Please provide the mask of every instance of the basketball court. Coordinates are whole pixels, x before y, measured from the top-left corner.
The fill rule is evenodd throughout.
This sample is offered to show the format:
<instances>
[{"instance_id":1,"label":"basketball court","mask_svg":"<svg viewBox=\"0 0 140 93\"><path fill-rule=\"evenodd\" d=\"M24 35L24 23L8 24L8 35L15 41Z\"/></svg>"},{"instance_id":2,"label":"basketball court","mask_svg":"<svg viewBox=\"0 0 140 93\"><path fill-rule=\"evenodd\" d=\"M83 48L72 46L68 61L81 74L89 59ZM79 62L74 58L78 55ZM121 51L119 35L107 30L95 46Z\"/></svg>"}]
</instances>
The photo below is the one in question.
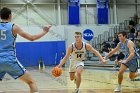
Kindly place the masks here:
<instances>
[{"instance_id":1,"label":"basketball court","mask_svg":"<svg viewBox=\"0 0 140 93\"><path fill-rule=\"evenodd\" d=\"M117 84L117 71L111 68L90 67L85 67L84 74L83 72L82 78L83 80L81 84L80 91L82 93L114 93L114 89ZM40 93L74 93L75 86L74 82L69 80L69 75L68 70L67 68L63 68L63 73L59 78L55 78L51 75L51 71L53 67L45 67L47 68L43 71L39 71L37 67L29 67L31 68L27 68L37 83ZM17 80L13 80L10 76L6 75L4 79L0 84L0 90L6 91L4 92L7 93L29 93L28 86L24 85L21 81ZM140 91L140 81L130 81L128 78L128 73L126 72L124 81L122 86L122 90L123 89L121 93L139 93Z\"/></svg>"}]
</instances>

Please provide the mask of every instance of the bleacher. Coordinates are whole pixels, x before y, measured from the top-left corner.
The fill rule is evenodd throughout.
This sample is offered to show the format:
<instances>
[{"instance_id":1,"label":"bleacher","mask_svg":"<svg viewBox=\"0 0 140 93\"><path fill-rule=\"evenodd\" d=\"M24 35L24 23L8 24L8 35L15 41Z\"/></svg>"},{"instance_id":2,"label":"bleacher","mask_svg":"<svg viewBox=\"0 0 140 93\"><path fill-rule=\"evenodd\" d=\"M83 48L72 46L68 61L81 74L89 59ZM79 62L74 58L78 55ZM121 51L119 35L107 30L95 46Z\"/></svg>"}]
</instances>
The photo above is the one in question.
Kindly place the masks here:
<instances>
[{"instance_id":1,"label":"bleacher","mask_svg":"<svg viewBox=\"0 0 140 93\"><path fill-rule=\"evenodd\" d=\"M124 20L124 22L120 23L117 25L110 28L109 31L105 31L103 34L99 34L98 37L94 37L90 42L90 43L95 49L99 51L102 56L104 56L104 55L101 50L101 46L103 42L107 42L110 43L111 46L113 43L113 38L116 36L114 35L121 31L125 31L129 33L129 27L128 29L129 22L133 20L134 21L136 20L134 20L135 18L134 17L130 17L129 20ZM102 66L107 67L105 66L109 67L107 66L111 67L114 66L114 62L115 58L112 58L114 59L106 63L105 65L101 64L101 61L100 63L98 57L94 55L94 54L89 51L88 51L86 55L85 64L85 66L94 66L92 67L98 66ZM137 18L137 22L134 22L138 24L135 24L135 29L136 33L138 31L140 31L140 22L139 24L140 18ZM134 44L136 40L139 40L140 41L139 39L135 38L134 40Z\"/></svg>"}]
</instances>

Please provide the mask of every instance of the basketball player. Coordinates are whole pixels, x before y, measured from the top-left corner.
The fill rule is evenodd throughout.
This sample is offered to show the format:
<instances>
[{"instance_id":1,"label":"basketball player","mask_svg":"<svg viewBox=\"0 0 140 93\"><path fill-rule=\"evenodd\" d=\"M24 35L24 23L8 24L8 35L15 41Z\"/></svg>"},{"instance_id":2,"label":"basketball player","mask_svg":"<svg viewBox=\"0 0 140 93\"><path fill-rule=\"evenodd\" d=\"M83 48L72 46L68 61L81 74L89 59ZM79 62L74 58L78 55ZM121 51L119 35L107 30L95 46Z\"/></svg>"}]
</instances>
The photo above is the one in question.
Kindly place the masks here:
<instances>
[{"instance_id":1,"label":"basketball player","mask_svg":"<svg viewBox=\"0 0 140 93\"><path fill-rule=\"evenodd\" d=\"M120 41L114 50L110 51L109 54L104 58L107 59L116 52L118 51L123 53L124 55L124 57L122 61L121 60L121 65L118 75L118 84L114 91L117 92L121 91L121 86L123 78L123 75L127 68L129 68L129 78L132 79L133 79L139 75L137 72L136 74L138 66L137 65L137 57L135 49L136 50L134 43L130 40L126 39L126 32L119 32L118 35L118 37Z\"/></svg>"},{"instance_id":2,"label":"basketball player","mask_svg":"<svg viewBox=\"0 0 140 93\"><path fill-rule=\"evenodd\" d=\"M31 77L29 74L29 72L21 65L17 59L15 49L15 42L17 35L18 34L23 37L31 41L37 40L38 39L45 35L49 30L50 26L48 27L44 26L43 31L36 35L31 35L25 32L17 25L11 22L12 17L11 10L8 8L5 7L1 9L0 14L1 20L2 20L0 24L0 79L2 79L6 73L7 73L13 77L15 79L19 78L21 80L28 84L30 88L30 93L39 93L38 90L37 86L36 86L35 82Z\"/></svg>"},{"instance_id":3,"label":"basketball player","mask_svg":"<svg viewBox=\"0 0 140 93\"><path fill-rule=\"evenodd\" d=\"M76 86L76 88L75 93L80 93L79 90L80 85L81 81L81 74L83 70L84 66L84 62L83 62L85 58L86 51L88 50L92 52L97 56L98 56L100 61L102 61L102 63L105 63L105 61L99 53L98 51L93 48L90 44L83 42L82 41L82 36L81 32L75 32L75 43L71 43L73 44L69 46L67 50L67 52L64 58L63 58L58 66L59 67L60 67L68 60L70 55L71 55L72 59L71 57L70 67L69 65L70 80L75 80Z\"/></svg>"}]
</instances>

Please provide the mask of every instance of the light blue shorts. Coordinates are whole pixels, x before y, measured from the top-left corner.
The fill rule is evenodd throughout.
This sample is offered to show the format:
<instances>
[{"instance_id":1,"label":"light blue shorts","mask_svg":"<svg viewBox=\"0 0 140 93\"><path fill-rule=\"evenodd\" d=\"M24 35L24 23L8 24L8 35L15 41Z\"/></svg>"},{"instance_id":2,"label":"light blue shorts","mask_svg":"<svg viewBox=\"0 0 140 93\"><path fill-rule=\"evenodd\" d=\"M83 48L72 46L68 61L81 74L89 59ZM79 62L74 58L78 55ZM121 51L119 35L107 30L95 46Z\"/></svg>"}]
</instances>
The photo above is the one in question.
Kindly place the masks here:
<instances>
[{"instance_id":1,"label":"light blue shorts","mask_svg":"<svg viewBox=\"0 0 140 93\"><path fill-rule=\"evenodd\" d=\"M8 57L4 56L2 57L0 57L0 79L2 79L6 73L7 73L15 79L19 78L21 76L25 73L26 69L21 65L15 56L6 56Z\"/></svg>"},{"instance_id":2,"label":"light blue shorts","mask_svg":"<svg viewBox=\"0 0 140 93\"><path fill-rule=\"evenodd\" d=\"M129 67L129 71L132 72L137 72L138 66L137 59L133 59L131 60L126 63L121 63L124 64L128 69Z\"/></svg>"}]
</instances>

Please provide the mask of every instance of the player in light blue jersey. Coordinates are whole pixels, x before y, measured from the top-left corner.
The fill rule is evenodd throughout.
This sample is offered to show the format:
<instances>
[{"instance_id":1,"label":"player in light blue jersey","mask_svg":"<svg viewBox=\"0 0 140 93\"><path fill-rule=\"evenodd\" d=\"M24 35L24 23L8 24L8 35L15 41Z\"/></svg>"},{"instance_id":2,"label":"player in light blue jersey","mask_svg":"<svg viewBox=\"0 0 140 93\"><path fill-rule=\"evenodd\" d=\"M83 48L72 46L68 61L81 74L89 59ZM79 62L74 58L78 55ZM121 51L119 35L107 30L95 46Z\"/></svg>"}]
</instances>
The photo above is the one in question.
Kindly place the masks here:
<instances>
[{"instance_id":1,"label":"player in light blue jersey","mask_svg":"<svg viewBox=\"0 0 140 93\"><path fill-rule=\"evenodd\" d=\"M126 37L127 33L125 32L119 32L118 35L118 37L120 41L114 50L110 51L109 54L104 58L106 59L108 58L116 52L119 51L123 53L124 55L124 57L121 62L121 66L118 74L118 84L114 91L117 92L121 91L121 86L123 78L123 75L127 68L129 68L129 78L132 79L136 78L139 74L140 73L136 73L138 68L136 50L135 44L130 40L126 39Z\"/></svg>"},{"instance_id":2,"label":"player in light blue jersey","mask_svg":"<svg viewBox=\"0 0 140 93\"><path fill-rule=\"evenodd\" d=\"M30 93L39 93L36 85L34 80L33 80L28 72L19 62L17 59L15 49L15 42L17 35L18 34L23 37L31 41L37 40L38 39L45 35L49 30L49 28L52 26L44 26L43 29L39 34L35 35L31 35L25 32L17 25L11 22L12 17L11 10L8 8L5 7L1 9L0 14L1 20L2 20L0 24L0 77L1 81L2 79L6 73L7 73L15 79L19 78L21 80L28 84L30 88Z\"/></svg>"}]
</instances>

